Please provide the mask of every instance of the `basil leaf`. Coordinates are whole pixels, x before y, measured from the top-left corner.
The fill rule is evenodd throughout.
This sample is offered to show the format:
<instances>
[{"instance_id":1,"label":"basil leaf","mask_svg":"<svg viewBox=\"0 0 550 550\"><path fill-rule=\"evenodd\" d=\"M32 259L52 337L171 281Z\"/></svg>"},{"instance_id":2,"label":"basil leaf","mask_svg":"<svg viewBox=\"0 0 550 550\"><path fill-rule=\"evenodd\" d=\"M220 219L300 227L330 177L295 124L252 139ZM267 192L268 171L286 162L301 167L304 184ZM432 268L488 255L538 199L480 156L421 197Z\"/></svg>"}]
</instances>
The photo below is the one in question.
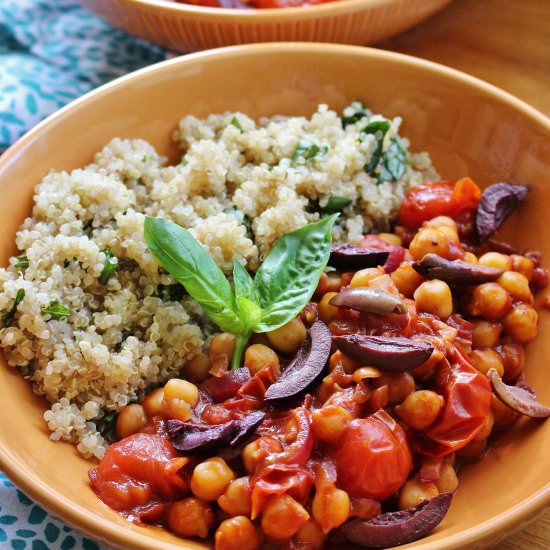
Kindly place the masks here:
<instances>
[{"instance_id":1,"label":"basil leaf","mask_svg":"<svg viewBox=\"0 0 550 550\"><path fill-rule=\"evenodd\" d=\"M324 156L328 151L328 146L319 147L318 145L309 140L305 139L299 141L295 151L292 157L292 162L296 162L302 157L306 162L314 159L321 152Z\"/></svg>"},{"instance_id":2,"label":"basil leaf","mask_svg":"<svg viewBox=\"0 0 550 550\"><path fill-rule=\"evenodd\" d=\"M102 250L106 257L103 269L98 279L100 284L106 285L110 279L118 269L119 265L115 257L110 250L107 248Z\"/></svg>"},{"instance_id":3,"label":"basil leaf","mask_svg":"<svg viewBox=\"0 0 550 550\"><path fill-rule=\"evenodd\" d=\"M257 302L256 290L254 285L254 281L246 269L235 259L233 261L233 278L235 289L235 294L237 298L242 297L246 298L255 302Z\"/></svg>"},{"instance_id":4,"label":"basil leaf","mask_svg":"<svg viewBox=\"0 0 550 550\"><path fill-rule=\"evenodd\" d=\"M394 138L391 142L390 146L382 158L381 165L381 169L378 178L380 182L386 181L389 182L393 182L397 181L403 177L406 171L406 151L398 138Z\"/></svg>"},{"instance_id":5,"label":"basil leaf","mask_svg":"<svg viewBox=\"0 0 550 550\"><path fill-rule=\"evenodd\" d=\"M230 122L230 124L237 128L241 133L244 133L244 131L240 123L236 117L234 116Z\"/></svg>"},{"instance_id":6,"label":"basil leaf","mask_svg":"<svg viewBox=\"0 0 550 550\"><path fill-rule=\"evenodd\" d=\"M309 224L280 238L275 244L257 272L254 280L262 315L261 321L251 328L255 332L268 332L281 326L296 316L307 303L313 294L329 259L331 244L331 230L339 214L333 214L315 223Z\"/></svg>"},{"instance_id":7,"label":"basil leaf","mask_svg":"<svg viewBox=\"0 0 550 550\"><path fill-rule=\"evenodd\" d=\"M25 289L18 289L12 307L7 311L2 311L2 319L3 327L7 327L13 322L18 305L22 302L25 296Z\"/></svg>"},{"instance_id":8,"label":"basil leaf","mask_svg":"<svg viewBox=\"0 0 550 550\"><path fill-rule=\"evenodd\" d=\"M374 171L377 167L381 159L383 151L383 145L385 136L391 126L389 121L385 120L380 120L371 122L365 126L361 132L363 134L369 135L370 134L375 135L378 140L377 145L368 163L364 167L364 171L372 175Z\"/></svg>"},{"instance_id":9,"label":"basil leaf","mask_svg":"<svg viewBox=\"0 0 550 550\"><path fill-rule=\"evenodd\" d=\"M201 306L209 319L219 326L221 330L235 334L239 334L245 330L244 324L238 315L236 301L229 283L221 270L210 256L187 230L170 221L159 218L146 217L144 224L144 236L146 244L161 266L172 275Z\"/></svg>"},{"instance_id":10,"label":"basil leaf","mask_svg":"<svg viewBox=\"0 0 550 550\"><path fill-rule=\"evenodd\" d=\"M339 212L352 203L352 199L335 195L331 195L326 205L320 208L320 212L324 214L329 214Z\"/></svg>"},{"instance_id":11,"label":"basil leaf","mask_svg":"<svg viewBox=\"0 0 550 550\"><path fill-rule=\"evenodd\" d=\"M350 107L346 108L344 112L349 111L356 110L351 114L347 115L343 114L342 119L342 126L344 130L348 125L353 124L365 117L369 116L369 111L365 109L363 103L359 101L353 103Z\"/></svg>"},{"instance_id":12,"label":"basil leaf","mask_svg":"<svg viewBox=\"0 0 550 550\"><path fill-rule=\"evenodd\" d=\"M241 296L237 296L236 299L239 316L247 328L248 327L253 327L261 321L262 317L262 309L253 301L245 297Z\"/></svg>"},{"instance_id":13,"label":"basil leaf","mask_svg":"<svg viewBox=\"0 0 550 550\"><path fill-rule=\"evenodd\" d=\"M14 266L19 269L25 269L29 267L29 260L27 256L25 255L21 255L16 257L17 261Z\"/></svg>"},{"instance_id":14,"label":"basil leaf","mask_svg":"<svg viewBox=\"0 0 550 550\"><path fill-rule=\"evenodd\" d=\"M52 319L56 320L60 320L64 318L69 317L73 312L62 304L58 300L54 300L47 306L41 309L41 315L50 315Z\"/></svg>"}]
</instances>

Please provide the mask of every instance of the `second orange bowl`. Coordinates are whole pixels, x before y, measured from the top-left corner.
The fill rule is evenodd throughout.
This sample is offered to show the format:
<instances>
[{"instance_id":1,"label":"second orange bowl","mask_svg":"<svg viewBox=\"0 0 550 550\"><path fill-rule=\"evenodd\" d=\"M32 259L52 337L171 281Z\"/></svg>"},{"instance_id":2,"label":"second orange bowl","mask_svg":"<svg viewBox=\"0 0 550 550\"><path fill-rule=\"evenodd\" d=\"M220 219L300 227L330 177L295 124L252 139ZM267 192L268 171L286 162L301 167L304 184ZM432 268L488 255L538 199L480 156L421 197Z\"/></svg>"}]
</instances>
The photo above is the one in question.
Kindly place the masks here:
<instances>
[{"instance_id":1,"label":"second orange bowl","mask_svg":"<svg viewBox=\"0 0 550 550\"><path fill-rule=\"evenodd\" d=\"M187 52L223 46L257 42L286 41L311 41L366 45L389 37L412 27L433 14L451 1L449 0L341 0L314 6L291 8L242 10L205 7L179 3L168 0L82 0L83 4L113 25L131 34L177 52Z\"/></svg>"}]
</instances>

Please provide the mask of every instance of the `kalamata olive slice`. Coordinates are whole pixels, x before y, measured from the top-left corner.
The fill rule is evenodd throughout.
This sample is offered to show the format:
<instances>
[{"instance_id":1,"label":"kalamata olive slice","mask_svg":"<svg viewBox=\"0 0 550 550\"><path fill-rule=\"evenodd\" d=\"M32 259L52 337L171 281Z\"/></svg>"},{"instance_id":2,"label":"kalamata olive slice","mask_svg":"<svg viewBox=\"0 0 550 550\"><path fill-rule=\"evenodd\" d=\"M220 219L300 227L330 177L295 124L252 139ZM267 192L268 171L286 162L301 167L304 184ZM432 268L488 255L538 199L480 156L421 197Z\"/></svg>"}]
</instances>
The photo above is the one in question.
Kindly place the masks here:
<instances>
[{"instance_id":1,"label":"kalamata olive slice","mask_svg":"<svg viewBox=\"0 0 550 550\"><path fill-rule=\"evenodd\" d=\"M433 351L433 346L427 342L419 341L401 337L393 337L373 336L357 334L334 336L333 341L337 348L346 355L364 364L376 367L384 371L391 371L396 372L414 369L426 361L431 355Z\"/></svg>"},{"instance_id":2,"label":"kalamata olive slice","mask_svg":"<svg viewBox=\"0 0 550 550\"><path fill-rule=\"evenodd\" d=\"M200 452L211 451L227 444L235 436L236 430L235 421L231 421L216 425L200 424L172 419L166 423L170 438L175 449L181 452Z\"/></svg>"},{"instance_id":3,"label":"kalamata olive slice","mask_svg":"<svg viewBox=\"0 0 550 550\"><path fill-rule=\"evenodd\" d=\"M419 539L429 534L443 519L449 509L453 493L444 493L423 501L415 507L395 512L385 513L367 521L356 519L345 524L339 529L351 543L372 548L386 548L405 544Z\"/></svg>"},{"instance_id":4,"label":"kalamata olive slice","mask_svg":"<svg viewBox=\"0 0 550 550\"><path fill-rule=\"evenodd\" d=\"M266 413L262 411L255 411L249 413L244 417L234 421L237 425L237 429L236 433L229 443L231 447L238 445L251 435L265 418Z\"/></svg>"},{"instance_id":5,"label":"kalamata olive slice","mask_svg":"<svg viewBox=\"0 0 550 550\"><path fill-rule=\"evenodd\" d=\"M390 313L407 313L407 307L399 297L381 289L366 287L349 287L343 289L329 301L330 305L343 306L360 311L373 313L381 315L386 315Z\"/></svg>"},{"instance_id":6,"label":"kalamata olive slice","mask_svg":"<svg viewBox=\"0 0 550 550\"><path fill-rule=\"evenodd\" d=\"M175 449L181 452L202 452L211 451L226 445L236 446L253 433L265 417L265 413L261 411L253 411L245 417L214 425L188 422L172 419L167 421L167 429L173 445Z\"/></svg>"},{"instance_id":7,"label":"kalamata olive slice","mask_svg":"<svg viewBox=\"0 0 550 550\"><path fill-rule=\"evenodd\" d=\"M270 401L294 397L306 389L311 383L315 381L322 372L330 355L331 347L331 334L326 325L318 319L309 330L309 337L298 351L295 359L283 372L277 381L268 388L264 397L265 401Z\"/></svg>"},{"instance_id":8,"label":"kalamata olive slice","mask_svg":"<svg viewBox=\"0 0 550 550\"><path fill-rule=\"evenodd\" d=\"M224 372L221 376L212 376L202 384L202 388L209 394L216 403L223 401L235 395L241 386L251 378L248 368L243 367L233 370Z\"/></svg>"},{"instance_id":9,"label":"kalamata olive slice","mask_svg":"<svg viewBox=\"0 0 550 550\"><path fill-rule=\"evenodd\" d=\"M497 183L488 187L483 191L482 196L477 208L475 224L479 242L484 242L491 237L513 211L525 198L529 192L529 188L525 186L515 185L508 183Z\"/></svg>"},{"instance_id":10,"label":"kalamata olive slice","mask_svg":"<svg viewBox=\"0 0 550 550\"><path fill-rule=\"evenodd\" d=\"M413 267L419 274L428 279L439 279L450 284L459 285L475 285L493 281L502 275L503 270L491 267L466 262L459 260L448 260L434 253L428 253L419 261L413 263Z\"/></svg>"},{"instance_id":11,"label":"kalamata olive slice","mask_svg":"<svg viewBox=\"0 0 550 550\"><path fill-rule=\"evenodd\" d=\"M339 269L353 271L364 268L380 266L384 265L389 255L389 252L376 249L362 247L349 243L333 244L328 264Z\"/></svg>"},{"instance_id":12,"label":"kalamata olive slice","mask_svg":"<svg viewBox=\"0 0 550 550\"><path fill-rule=\"evenodd\" d=\"M546 418L550 417L550 407L543 405L536 400L536 397L532 389L520 386L513 386L505 384L495 369L488 370L487 375L492 385L494 393L502 402L515 411L523 415L535 418Z\"/></svg>"}]
</instances>

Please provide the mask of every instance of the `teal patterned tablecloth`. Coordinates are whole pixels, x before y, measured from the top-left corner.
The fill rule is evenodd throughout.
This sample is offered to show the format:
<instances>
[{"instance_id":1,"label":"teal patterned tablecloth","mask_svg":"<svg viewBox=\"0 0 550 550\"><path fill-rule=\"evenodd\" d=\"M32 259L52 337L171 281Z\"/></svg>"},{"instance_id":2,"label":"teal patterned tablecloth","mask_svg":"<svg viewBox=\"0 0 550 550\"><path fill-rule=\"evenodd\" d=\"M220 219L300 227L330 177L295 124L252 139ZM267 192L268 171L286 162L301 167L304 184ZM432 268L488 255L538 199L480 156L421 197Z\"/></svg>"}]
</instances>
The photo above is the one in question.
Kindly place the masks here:
<instances>
[{"instance_id":1,"label":"teal patterned tablecloth","mask_svg":"<svg viewBox=\"0 0 550 550\"><path fill-rule=\"evenodd\" d=\"M76 0L0 0L0 153L42 119L72 100L103 83L136 69L164 59L169 55L159 48L128 36L112 28L86 10ZM0 473L0 549L27 550L99 550L105 547L75 531L50 515L13 485L4 474Z\"/></svg>"}]
</instances>

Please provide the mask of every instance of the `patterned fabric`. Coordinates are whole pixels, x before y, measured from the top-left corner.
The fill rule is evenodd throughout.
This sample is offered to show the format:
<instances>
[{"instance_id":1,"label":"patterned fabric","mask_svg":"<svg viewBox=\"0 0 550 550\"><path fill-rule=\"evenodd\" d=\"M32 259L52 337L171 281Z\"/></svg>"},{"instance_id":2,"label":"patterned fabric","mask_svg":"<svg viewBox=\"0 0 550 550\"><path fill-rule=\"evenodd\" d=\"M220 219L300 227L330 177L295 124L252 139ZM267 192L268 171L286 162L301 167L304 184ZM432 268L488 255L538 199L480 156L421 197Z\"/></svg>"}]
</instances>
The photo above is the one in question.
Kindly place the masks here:
<instances>
[{"instance_id":1,"label":"patterned fabric","mask_svg":"<svg viewBox=\"0 0 550 550\"><path fill-rule=\"evenodd\" d=\"M108 550L106 546L101 545L75 531L50 515L30 499L7 479L4 474L0 473L0 549L25 550Z\"/></svg>"},{"instance_id":2,"label":"patterned fabric","mask_svg":"<svg viewBox=\"0 0 550 550\"><path fill-rule=\"evenodd\" d=\"M43 118L89 90L123 74L166 58L168 54L161 49L114 29L86 10L76 0L0 0L0 151L5 149L19 137Z\"/></svg>"},{"instance_id":3,"label":"patterned fabric","mask_svg":"<svg viewBox=\"0 0 550 550\"><path fill-rule=\"evenodd\" d=\"M159 48L128 36L114 29L86 10L76 0L0 0L0 151L5 149L25 132L54 111L91 89L123 74L166 58L168 54ZM47 513L12 484L4 475L0 472L0 548L18 550L107 550L105 547L75 531Z\"/></svg>"}]
</instances>

